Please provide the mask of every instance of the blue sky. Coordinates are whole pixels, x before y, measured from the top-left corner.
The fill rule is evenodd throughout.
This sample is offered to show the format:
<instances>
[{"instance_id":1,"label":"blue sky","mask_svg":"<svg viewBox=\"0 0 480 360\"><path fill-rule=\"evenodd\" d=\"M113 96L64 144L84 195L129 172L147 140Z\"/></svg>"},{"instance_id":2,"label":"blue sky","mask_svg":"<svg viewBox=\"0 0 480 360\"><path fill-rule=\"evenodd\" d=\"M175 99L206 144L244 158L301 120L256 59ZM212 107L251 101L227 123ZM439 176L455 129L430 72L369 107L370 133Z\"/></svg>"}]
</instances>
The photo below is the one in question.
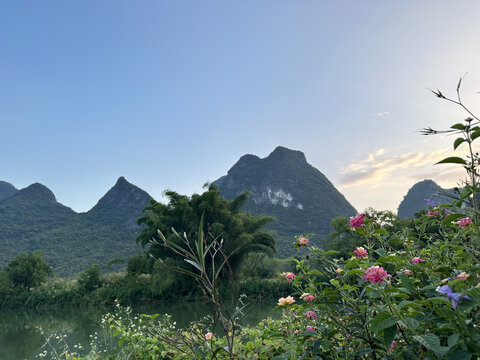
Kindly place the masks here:
<instances>
[{"instance_id":1,"label":"blue sky","mask_svg":"<svg viewBox=\"0 0 480 360\"><path fill-rule=\"evenodd\" d=\"M0 179L22 188L36 181L49 187L60 202L78 211L88 211L121 175L159 199L166 188L186 194L202 191L202 185L225 174L241 155L249 153L265 157L279 144L305 153L308 161L326 175L359 211L367 207L395 210L409 188L417 181L430 177L443 186L454 186L462 173L450 166L432 166L451 150L451 138L424 138L417 131L426 126L443 128L466 117L458 108L434 98L426 88L442 89L448 95L453 95L459 77L468 72L463 88L465 101L476 111L480 87L480 3L476 1L251 1L63 1L35 1L7 0L0 3Z\"/></svg>"}]
</instances>

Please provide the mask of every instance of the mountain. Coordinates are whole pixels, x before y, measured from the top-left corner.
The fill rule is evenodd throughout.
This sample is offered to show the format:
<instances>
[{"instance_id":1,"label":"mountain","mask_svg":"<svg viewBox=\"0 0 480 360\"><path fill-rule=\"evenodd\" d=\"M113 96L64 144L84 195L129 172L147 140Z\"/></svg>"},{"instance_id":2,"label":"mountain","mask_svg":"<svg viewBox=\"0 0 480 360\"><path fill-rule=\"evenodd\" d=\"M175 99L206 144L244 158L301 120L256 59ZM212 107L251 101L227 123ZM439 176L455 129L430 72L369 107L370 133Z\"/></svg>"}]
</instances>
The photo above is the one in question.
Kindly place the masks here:
<instances>
[{"instance_id":1,"label":"mountain","mask_svg":"<svg viewBox=\"0 0 480 360\"><path fill-rule=\"evenodd\" d=\"M0 181L0 202L12 196L18 191L13 185L9 183L4 181Z\"/></svg>"},{"instance_id":2,"label":"mountain","mask_svg":"<svg viewBox=\"0 0 480 360\"><path fill-rule=\"evenodd\" d=\"M219 189L222 195L230 200L245 190L250 191L250 197L244 209L254 215L271 215L277 218L277 222L268 225L267 230L272 230L277 242L277 256L286 257L292 255L297 252L292 245L294 235L313 233L319 238L329 234L331 220L338 216L350 216L355 214L356 210L322 173L307 162L305 156L302 152L279 146L267 157L262 159L254 155L243 155L226 175L213 182Z\"/></svg>"},{"instance_id":3,"label":"mountain","mask_svg":"<svg viewBox=\"0 0 480 360\"><path fill-rule=\"evenodd\" d=\"M56 201L54 194L44 185L36 183L18 191L13 195L0 202L0 267L4 266L20 252L43 251L46 260L53 268L55 273L62 276L71 275L83 270L93 263L103 265L113 258L127 257L140 251L134 240L140 229L135 220L142 215L142 211L151 198L148 194L121 177L117 182L88 213L78 213Z\"/></svg>"},{"instance_id":4,"label":"mountain","mask_svg":"<svg viewBox=\"0 0 480 360\"><path fill-rule=\"evenodd\" d=\"M413 185L409 190L400 204L397 212L399 217L406 218L413 218L415 213L423 209L428 209L428 204L424 199L431 199L436 204L450 203L448 195L453 195L454 193L453 189L444 189L431 180L423 180Z\"/></svg>"}]
</instances>

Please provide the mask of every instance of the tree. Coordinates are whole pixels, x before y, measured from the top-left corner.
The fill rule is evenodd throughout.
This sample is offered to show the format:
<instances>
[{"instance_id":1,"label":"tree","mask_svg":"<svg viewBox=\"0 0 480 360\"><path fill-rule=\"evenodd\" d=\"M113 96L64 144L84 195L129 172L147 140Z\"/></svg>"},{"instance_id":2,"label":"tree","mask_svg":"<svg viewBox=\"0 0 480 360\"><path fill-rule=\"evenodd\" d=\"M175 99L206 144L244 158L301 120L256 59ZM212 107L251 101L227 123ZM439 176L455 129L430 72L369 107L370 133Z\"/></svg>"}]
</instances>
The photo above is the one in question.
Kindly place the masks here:
<instances>
[{"instance_id":1,"label":"tree","mask_svg":"<svg viewBox=\"0 0 480 360\"><path fill-rule=\"evenodd\" d=\"M36 251L30 254L21 253L5 267L5 271L13 286L27 291L45 281L48 276L52 274L52 269L45 261L41 251Z\"/></svg>"},{"instance_id":2,"label":"tree","mask_svg":"<svg viewBox=\"0 0 480 360\"><path fill-rule=\"evenodd\" d=\"M144 210L145 215L138 220L139 225L146 226L137 238L137 242L145 247L154 239L161 243L158 233L158 229L172 242L178 241L170 229L174 228L179 234L186 234L188 239L196 239L198 235L198 229L203 214L206 233L210 234L212 239L218 238L223 240L223 248L229 256L228 262L234 273L237 271L243 259L250 253L255 252L273 255L275 248L275 242L271 234L260 231L263 227L275 218L268 216L260 216L256 217L241 211L249 195L246 191L230 201L221 196L216 186L210 185L202 195L195 194L190 197L166 190L165 194L169 199L168 204L159 203L154 200ZM172 251L166 247L151 245L149 251L155 257L161 259L172 257Z\"/></svg>"},{"instance_id":3,"label":"tree","mask_svg":"<svg viewBox=\"0 0 480 360\"><path fill-rule=\"evenodd\" d=\"M88 293L91 292L102 285L100 268L98 264L92 264L90 267L79 275L78 282L80 289L81 289Z\"/></svg>"}]
</instances>

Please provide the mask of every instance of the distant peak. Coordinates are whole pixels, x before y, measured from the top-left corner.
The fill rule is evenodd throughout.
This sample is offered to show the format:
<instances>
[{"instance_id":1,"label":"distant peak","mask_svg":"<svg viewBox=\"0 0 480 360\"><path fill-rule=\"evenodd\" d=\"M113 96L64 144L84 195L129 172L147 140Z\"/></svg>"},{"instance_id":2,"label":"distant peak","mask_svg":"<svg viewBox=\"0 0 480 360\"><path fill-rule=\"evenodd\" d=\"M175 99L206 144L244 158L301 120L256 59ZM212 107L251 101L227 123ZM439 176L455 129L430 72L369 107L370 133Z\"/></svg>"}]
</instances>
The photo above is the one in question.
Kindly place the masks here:
<instances>
[{"instance_id":1,"label":"distant peak","mask_svg":"<svg viewBox=\"0 0 480 360\"><path fill-rule=\"evenodd\" d=\"M55 196L51 190L47 187L44 185L37 182L36 182L21 190L19 191L22 193L27 194L30 196L41 197L47 200L53 201L57 202Z\"/></svg>"},{"instance_id":2,"label":"distant peak","mask_svg":"<svg viewBox=\"0 0 480 360\"><path fill-rule=\"evenodd\" d=\"M131 184L125 179L125 177L124 176L120 176L117 181L115 185Z\"/></svg>"},{"instance_id":3,"label":"distant peak","mask_svg":"<svg viewBox=\"0 0 480 360\"><path fill-rule=\"evenodd\" d=\"M286 160L290 160L288 159L299 161L306 162L306 158L303 152L296 150L292 150L282 146L277 146L274 150L274 151L266 158L271 160L273 159Z\"/></svg>"}]
</instances>

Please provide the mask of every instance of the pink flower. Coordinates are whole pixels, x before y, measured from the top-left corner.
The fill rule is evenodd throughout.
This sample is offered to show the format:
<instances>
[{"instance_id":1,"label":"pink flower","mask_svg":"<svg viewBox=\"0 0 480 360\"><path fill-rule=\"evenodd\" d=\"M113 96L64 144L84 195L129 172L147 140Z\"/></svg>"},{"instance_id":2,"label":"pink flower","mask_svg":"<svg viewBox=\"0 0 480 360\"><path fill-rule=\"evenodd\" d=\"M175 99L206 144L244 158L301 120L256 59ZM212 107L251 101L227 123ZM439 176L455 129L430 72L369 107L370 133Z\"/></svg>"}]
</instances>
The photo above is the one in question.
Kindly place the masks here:
<instances>
[{"instance_id":1,"label":"pink flower","mask_svg":"<svg viewBox=\"0 0 480 360\"><path fill-rule=\"evenodd\" d=\"M461 228L465 228L469 226L473 225L473 224L472 220L468 217L465 217L456 222L452 222L452 223L457 225L461 227Z\"/></svg>"},{"instance_id":2,"label":"pink flower","mask_svg":"<svg viewBox=\"0 0 480 360\"><path fill-rule=\"evenodd\" d=\"M410 276L411 272L411 270L405 269L404 271L403 269L403 274L406 276Z\"/></svg>"},{"instance_id":3,"label":"pink flower","mask_svg":"<svg viewBox=\"0 0 480 360\"><path fill-rule=\"evenodd\" d=\"M464 281L467 280L470 275L470 274L463 272L461 273L456 276L455 275L455 279L460 279Z\"/></svg>"},{"instance_id":4,"label":"pink flower","mask_svg":"<svg viewBox=\"0 0 480 360\"><path fill-rule=\"evenodd\" d=\"M314 300L314 296L312 295L308 295L310 296L306 296L304 299L304 301L308 302L312 302Z\"/></svg>"},{"instance_id":5,"label":"pink flower","mask_svg":"<svg viewBox=\"0 0 480 360\"><path fill-rule=\"evenodd\" d=\"M293 273L289 272L285 274L285 277L288 282L290 282L294 279L295 275Z\"/></svg>"},{"instance_id":6,"label":"pink flower","mask_svg":"<svg viewBox=\"0 0 480 360\"><path fill-rule=\"evenodd\" d=\"M304 237L300 237L298 241L298 245L301 247L303 246L307 246L309 242L309 239Z\"/></svg>"},{"instance_id":7,"label":"pink flower","mask_svg":"<svg viewBox=\"0 0 480 360\"><path fill-rule=\"evenodd\" d=\"M305 315L307 318L308 319L316 320L317 316L317 315L314 311L310 310L306 312Z\"/></svg>"},{"instance_id":8,"label":"pink flower","mask_svg":"<svg viewBox=\"0 0 480 360\"><path fill-rule=\"evenodd\" d=\"M425 259L419 257L415 257L413 258L412 259L412 263L414 264L418 264L422 262L425 262Z\"/></svg>"},{"instance_id":9,"label":"pink flower","mask_svg":"<svg viewBox=\"0 0 480 360\"><path fill-rule=\"evenodd\" d=\"M438 212L436 211L431 211L426 214L429 216L438 216Z\"/></svg>"},{"instance_id":10,"label":"pink flower","mask_svg":"<svg viewBox=\"0 0 480 360\"><path fill-rule=\"evenodd\" d=\"M205 340L209 340L213 337L213 333L209 332L204 335Z\"/></svg>"},{"instance_id":11,"label":"pink flower","mask_svg":"<svg viewBox=\"0 0 480 360\"><path fill-rule=\"evenodd\" d=\"M390 353L394 350L398 343L397 341L393 341L390 346L388 352Z\"/></svg>"},{"instance_id":12,"label":"pink flower","mask_svg":"<svg viewBox=\"0 0 480 360\"><path fill-rule=\"evenodd\" d=\"M350 221L350 227L353 229L359 228L365 223L365 219L364 221L366 215L364 214L357 214L357 215L351 218Z\"/></svg>"},{"instance_id":13,"label":"pink flower","mask_svg":"<svg viewBox=\"0 0 480 360\"><path fill-rule=\"evenodd\" d=\"M312 326L306 326L305 331L315 331L316 328Z\"/></svg>"},{"instance_id":14,"label":"pink flower","mask_svg":"<svg viewBox=\"0 0 480 360\"><path fill-rule=\"evenodd\" d=\"M362 247L358 247L353 251L355 254L357 259L358 258L363 258L367 257L368 253L367 250Z\"/></svg>"},{"instance_id":15,"label":"pink flower","mask_svg":"<svg viewBox=\"0 0 480 360\"><path fill-rule=\"evenodd\" d=\"M384 281L384 279L391 276L381 267L377 266L373 266L365 270L365 275L362 277L367 281L368 281L372 283L380 283Z\"/></svg>"}]
</instances>

